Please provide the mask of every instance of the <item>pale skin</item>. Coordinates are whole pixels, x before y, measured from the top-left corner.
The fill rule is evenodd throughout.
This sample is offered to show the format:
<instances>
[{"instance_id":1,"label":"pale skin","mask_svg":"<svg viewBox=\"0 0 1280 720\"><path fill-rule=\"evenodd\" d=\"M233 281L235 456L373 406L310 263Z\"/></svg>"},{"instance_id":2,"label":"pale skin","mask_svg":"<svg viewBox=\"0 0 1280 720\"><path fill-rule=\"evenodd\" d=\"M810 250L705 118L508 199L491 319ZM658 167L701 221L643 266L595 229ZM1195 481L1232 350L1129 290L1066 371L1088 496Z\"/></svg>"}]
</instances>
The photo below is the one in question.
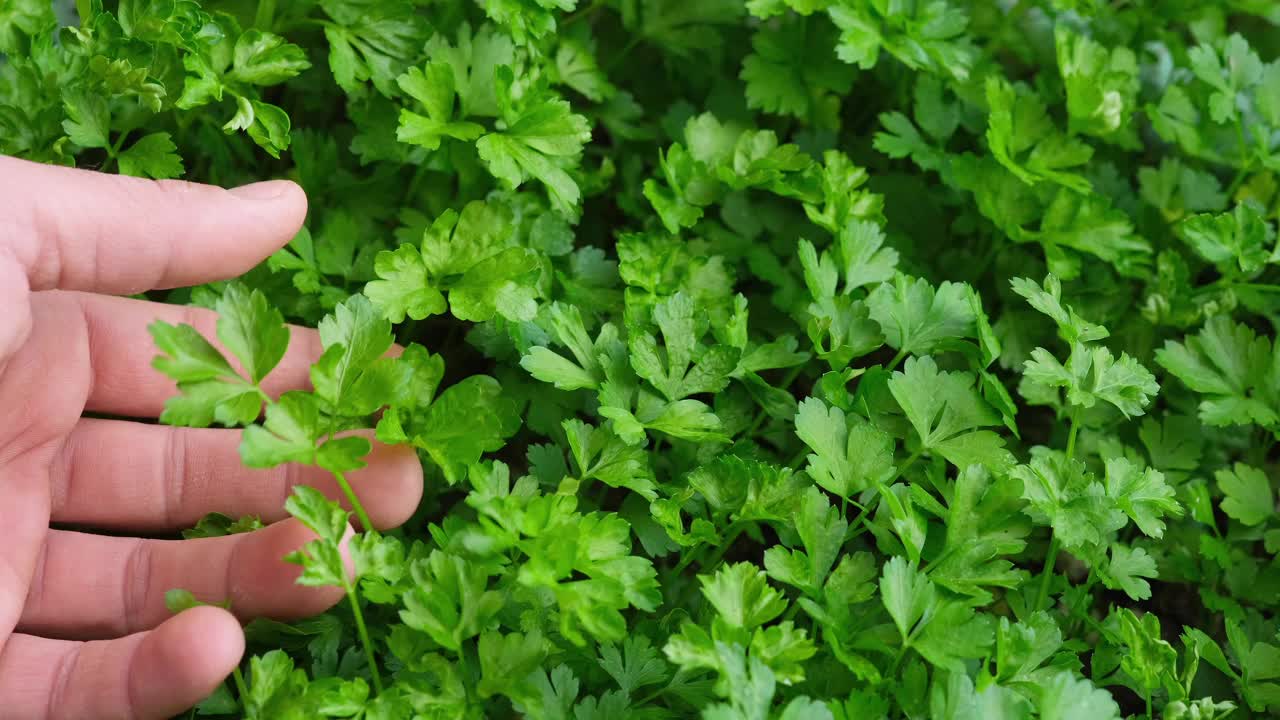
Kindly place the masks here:
<instances>
[{"instance_id":1,"label":"pale skin","mask_svg":"<svg viewBox=\"0 0 1280 720\"><path fill-rule=\"evenodd\" d=\"M341 599L341 590L297 586L298 568L281 559L313 536L283 511L284 500L293 484L309 484L338 499L341 492L323 472L297 467L250 471L239 464L237 430L173 428L140 421L156 417L177 388L149 365L156 351L146 328L154 319L191 324L211 338L216 316L208 311L129 299L120 296L235 277L255 265L294 236L306 213L306 198L296 185L280 180L229 191L190 183L149 181L41 165L0 156L0 707L6 720L165 718L183 711L217 688L245 652L241 622L254 617L295 618L320 612ZM368 467L350 476L374 524L390 528L408 519L422 495L422 469L411 450L376 445ZM128 534L156 535L191 526L209 511L258 516L271 525L252 534L188 541L129 538ZM308 364L320 354L315 331L292 327L289 352L266 383L269 392L308 387ZM207 602L231 601L231 611L202 606L173 617L164 606L164 592L185 587ZM86 412L140 420L91 419ZM111 530L112 536L89 534L91 529Z\"/></svg>"}]
</instances>

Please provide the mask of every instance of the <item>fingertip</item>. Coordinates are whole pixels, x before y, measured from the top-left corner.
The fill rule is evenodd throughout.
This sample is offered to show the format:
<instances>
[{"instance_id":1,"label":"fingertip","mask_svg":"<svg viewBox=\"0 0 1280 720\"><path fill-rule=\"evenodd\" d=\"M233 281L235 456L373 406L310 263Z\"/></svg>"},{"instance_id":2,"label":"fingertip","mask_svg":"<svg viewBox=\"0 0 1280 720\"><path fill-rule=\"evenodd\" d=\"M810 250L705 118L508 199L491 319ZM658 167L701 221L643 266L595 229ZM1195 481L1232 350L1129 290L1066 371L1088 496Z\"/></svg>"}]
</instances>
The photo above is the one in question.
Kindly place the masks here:
<instances>
[{"instance_id":1,"label":"fingertip","mask_svg":"<svg viewBox=\"0 0 1280 720\"><path fill-rule=\"evenodd\" d=\"M169 622L183 621L175 632L186 638L186 633L199 637L199 644L203 646L204 669L210 676L226 677L241 660L245 651L245 639L243 628L238 620L231 612L219 607L198 606L179 614Z\"/></svg>"},{"instance_id":2,"label":"fingertip","mask_svg":"<svg viewBox=\"0 0 1280 720\"><path fill-rule=\"evenodd\" d=\"M245 648L244 632L233 614L219 608L204 606L190 609L170 619L146 635L138 646L130 671L131 697L135 706L157 714L171 715L185 710L206 697L216 689L241 661Z\"/></svg>"},{"instance_id":3,"label":"fingertip","mask_svg":"<svg viewBox=\"0 0 1280 720\"><path fill-rule=\"evenodd\" d=\"M373 440L373 449L368 458L368 466L351 476L358 493L364 490L363 499L372 521L379 530L396 527L404 523L416 512L424 493L424 478L421 463L413 447L405 445L389 445Z\"/></svg>"},{"instance_id":4,"label":"fingertip","mask_svg":"<svg viewBox=\"0 0 1280 720\"><path fill-rule=\"evenodd\" d=\"M281 620L305 617L320 613L337 603L343 596L342 588L303 586L297 582L303 571L302 566L284 561L285 556L302 548L318 536L297 519L289 518L245 536L244 545L233 559L237 565L230 593L236 613L243 618L263 616Z\"/></svg>"},{"instance_id":5,"label":"fingertip","mask_svg":"<svg viewBox=\"0 0 1280 720\"><path fill-rule=\"evenodd\" d=\"M283 239L281 245L293 238L304 222L308 211L308 201L305 193L299 185L289 180L269 180L249 184L230 189L229 193L242 201L266 221L271 223L271 235Z\"/></svg>"}]
</instances>

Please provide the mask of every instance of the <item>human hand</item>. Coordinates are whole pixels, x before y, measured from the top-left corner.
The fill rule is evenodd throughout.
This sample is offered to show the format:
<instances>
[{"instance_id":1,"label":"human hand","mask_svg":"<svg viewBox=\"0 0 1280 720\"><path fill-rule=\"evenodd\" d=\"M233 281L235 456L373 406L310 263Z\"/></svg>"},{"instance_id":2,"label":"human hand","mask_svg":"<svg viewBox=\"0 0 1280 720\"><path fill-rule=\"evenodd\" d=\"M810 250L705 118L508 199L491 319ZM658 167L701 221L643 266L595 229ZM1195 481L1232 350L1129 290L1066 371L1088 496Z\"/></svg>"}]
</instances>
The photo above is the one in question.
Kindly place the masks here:
<instances>
[{"instance_id":1,"label":"human hand","mask_svg":"<svg viewBox=\"0 0 1280 720\"><path fill-rule=\"evenodd\" d=\"M285 518L284 501L294 483L309 484L336 498L342 496L328 473L287 466L267 471L241 467L236 430L176 428L137 422L83 418L84 412L153 419L176 388L149 365L155 349L146 327L156 319L193 325L211 338L216 315L204 310L110 296L236 277L289 240L303 221L307 202L298 186L280 180L227 190L180 182L155 182L47 166L0 156L0 503L0 714L7 719L166 718L194 704L214 689L240 660L244 645L238 617L298 617L320 612L341 598L341 589L295 586L299 569L281 558L314 537L299 522ZM367 468L351 476L375 525L403 523L416 507L422 488L421 468L412 450L376 445ZM50 523L115 530L160 531L190 526L210 510L280 521L256 532L213 539L174 541L95 535L50 527ZM309 363L321 353L316 332L293 327L288 353L266 385L271 393L307 386ZM170 588L186 588L208 603L230 600L232 612L203 606L170 618L163 595Z\"/></svg>"}]
</instances>

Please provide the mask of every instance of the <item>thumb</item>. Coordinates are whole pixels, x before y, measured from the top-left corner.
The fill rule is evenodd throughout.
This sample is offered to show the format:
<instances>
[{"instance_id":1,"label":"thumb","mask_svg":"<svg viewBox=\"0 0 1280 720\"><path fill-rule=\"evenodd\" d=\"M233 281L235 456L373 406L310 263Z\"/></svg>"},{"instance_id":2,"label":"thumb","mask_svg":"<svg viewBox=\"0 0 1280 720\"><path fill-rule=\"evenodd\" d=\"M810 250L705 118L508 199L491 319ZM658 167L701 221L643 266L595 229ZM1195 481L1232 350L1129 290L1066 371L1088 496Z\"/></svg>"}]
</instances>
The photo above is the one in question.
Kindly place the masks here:
<instances>
[{"instance_id":1,"label":"thumb","mask_svg":"<svg viewBox=\"0 0 1280 720\"><path fill-rule=\"evenodd\" d=\"M31 332L32 322L29 282L23 266L8 248L0 246L0 372L2 372L7 362L27 340Z\"/></svg>"}]
</instances>

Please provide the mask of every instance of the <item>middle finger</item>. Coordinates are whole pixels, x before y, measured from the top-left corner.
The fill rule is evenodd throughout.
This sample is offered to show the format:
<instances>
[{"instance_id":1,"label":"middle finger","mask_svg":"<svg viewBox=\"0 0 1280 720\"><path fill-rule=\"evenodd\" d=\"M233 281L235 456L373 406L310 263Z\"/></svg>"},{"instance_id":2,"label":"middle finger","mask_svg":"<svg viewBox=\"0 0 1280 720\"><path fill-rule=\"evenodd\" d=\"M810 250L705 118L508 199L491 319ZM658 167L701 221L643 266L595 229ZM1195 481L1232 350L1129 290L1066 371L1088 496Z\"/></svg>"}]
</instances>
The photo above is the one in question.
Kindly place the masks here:
<instances>
[{"instance_id":1,"label":"middle finger","mask_svg":"<svg viewBox=\"0 0 1280 720\"><path fill-rule=\"evenodd\" d=\"M255 532L208 539L173 541L100 536L50 529L17 627L18 631L53 638L96 639L118 637L157 626L171 615L165 605L165 592L177 588L189 590L201 601L214 604L230 601L232 611L243 619L262 616L283 619L305 617L324 611L343 596L339 588L314 588L295 584L302 568L284 561L283 557L316 537L297 520L286 520Z\"/></svg>"},{"instance_id":2,"label":"middle finger","mask_svg":"<svg viewBox=\"0 0 1280 720\"><path fill-rule=\"evenodd\" d=\"M295 484L305 484L347 504L332 475L318 468L288 464L269 469L244 468L238 452L241 432L235 430L182 428L113 420L81 419L70 434L50 466L53 521L102 528L127 528L135 530L168 530L189 527L210 511L234 516L255 515L269 522L285 517L284 503ZM374 442L367 467L347 475L374 523L381 529L401 524L416 510L422 491L422 467L414 451L406 446L389 446Z\"/></svg>"},{"instance_id":3,"label":"middle finger","mask_svg":"<svg viewBox=\"0 0 1280 720\"><path fill-rule=\"evenodd\" d=\"M69 323L80 323L87 341L86 370L89 374L88 410L124 416L148 418L158 417L167 399L178 393L174 382L151 367L152 360L159 352L147 327L158 320L173 324L189 324L221 351L236 369L240 368L239 361L216 338L217 313L198 307L163 304L134 299L75 292L49 291L34 294L33 299L37 313L44 312L59 321L36 326L35 333L48 333L48 342L64 346ZM263 389L273 397L284 391L309 387L309 368L322 351L318 331L289 325L290 341L285 356L263 382ZM34 341L37 345L46 338L38 337Z\"/></svg>"}]
</instances>

